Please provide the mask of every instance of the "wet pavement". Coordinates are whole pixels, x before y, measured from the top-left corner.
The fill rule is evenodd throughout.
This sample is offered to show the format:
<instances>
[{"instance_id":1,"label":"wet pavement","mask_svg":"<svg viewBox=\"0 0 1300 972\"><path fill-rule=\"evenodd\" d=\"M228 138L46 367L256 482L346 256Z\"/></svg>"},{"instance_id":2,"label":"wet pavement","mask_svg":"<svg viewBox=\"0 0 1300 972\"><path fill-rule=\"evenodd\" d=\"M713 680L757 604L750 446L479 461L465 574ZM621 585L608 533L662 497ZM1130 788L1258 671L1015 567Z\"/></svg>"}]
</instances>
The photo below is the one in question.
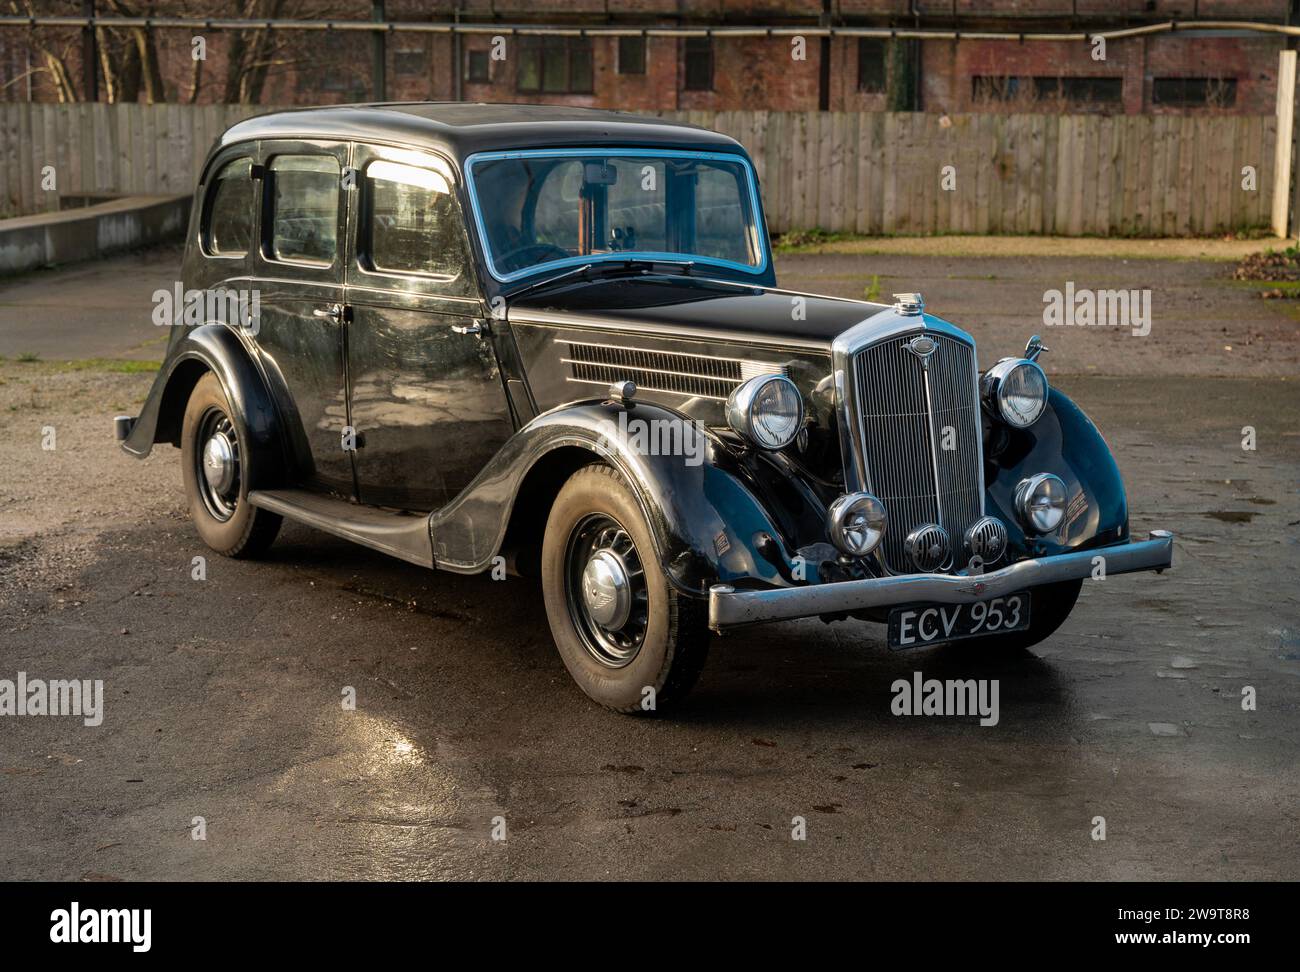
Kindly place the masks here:
<instances>
[{"instance_id":1,"label":"wet pavement","mask_svg":"<svg viewBox=\"0 0 1300 972\"><path fill-rule=\"evenodd\" d=\"M1300 393L1262 357L1239 378L1178 377L1176 359L1153 377L1074 374L1055 379L1102 427L1126 477L1135 534L1161 527L1177 533L1174 571L1090 581L1069 622L1029 658L1008 662L981 657L978 642L912 653L887 652L881 625L808 621L760 628L718 639L698 688L675 716L644 721L600 710L572 685L552 646L535 583L426 572L291 524L263 562L233 562L208 554L186 521L176 450L164 446L142 464L117 453L107 419L143 398L150 376L6 361L0 375L0 676L103 679L104 723L40 716L0 718L0 878L89 880L191 878L804 878L1297 879L1300 723ZM1000 719L893 716L891 683L919 671L927 678L998 678ZM1268 307L1261 327L1283 329L1286 313ZM0 342L14 334L0 288ZM44 427L58 429L58 448L40 449ZM1256 428L1257 449L1242 450L1242 426ZM812 261L793 267L813 279L824 266ZM195 579L194 557L206 557L205 579ZM1242 709L1243 689L1253 690L1257 708ZM807 839L790 839L798 817ZM192 839L201 816L207 839ZM1103 816L1107 839L1092 839ZM355 711L340 702L354 688Z\"/></svg>"}]
</instances>

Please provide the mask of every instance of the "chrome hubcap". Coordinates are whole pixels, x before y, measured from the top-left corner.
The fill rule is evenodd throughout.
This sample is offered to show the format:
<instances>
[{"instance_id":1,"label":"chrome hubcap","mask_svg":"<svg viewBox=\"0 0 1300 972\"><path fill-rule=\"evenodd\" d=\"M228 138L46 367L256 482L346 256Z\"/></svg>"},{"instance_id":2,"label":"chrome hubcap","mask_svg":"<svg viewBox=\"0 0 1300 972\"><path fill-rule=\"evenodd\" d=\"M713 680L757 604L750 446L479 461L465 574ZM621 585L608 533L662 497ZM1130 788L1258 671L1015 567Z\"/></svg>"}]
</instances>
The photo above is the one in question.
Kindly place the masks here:
<instances>
[{"instance_id":1,"label":"chrome hubcap","mask_svg":"<svg viewBox=\"0 0 1300 972\"><path fill-rule=\"evenodd\" d=\"M235 513L240 490L240 456L237 436L231 419L218 407L208 409L199 420L196 441L203 444L194 458L198 492L208 513L214 518L223 522L229 520Z\"/></svg>"},{"instance_id":2,"label":"chrome hubcap","mask_svg":"<svg viewBox=\"0 0 1300 972\"><path fill-rule=\"evenodd\" d=\"M604 666L619 668L629 664L639 652L646 634L649 610L643 566L637 549L628 532L613 518L602 514L592 514L579 522L570 535L565 558L567 598L570 615L587 651Z\"/></svg>"},{"instance_id":3,"label":"chrome hubcap","mask_svg":"<svg viewBox=\"0 0 1300 972\"><path fill-rule=\"evenodd\" d=\"M632 607L630 585L624 565L618 555L608 549L600 549L591 556L583 573L582 584L583 602L590 617L602 628L615 631L626 625Z\"/></svg>"},{"instance_id":4,"label":"chrome hubcap","mask_svg":"<svg viewBox=\"0 0 1300 972\"><path fill-rule=\"evenodd\" d=\"M219 432L209 438L204 448L203 459L203 471L209 487L220 494L227 493L234 481L235 471L234 451L229 440L224 433Z\"/></svg>"}]
</instances>

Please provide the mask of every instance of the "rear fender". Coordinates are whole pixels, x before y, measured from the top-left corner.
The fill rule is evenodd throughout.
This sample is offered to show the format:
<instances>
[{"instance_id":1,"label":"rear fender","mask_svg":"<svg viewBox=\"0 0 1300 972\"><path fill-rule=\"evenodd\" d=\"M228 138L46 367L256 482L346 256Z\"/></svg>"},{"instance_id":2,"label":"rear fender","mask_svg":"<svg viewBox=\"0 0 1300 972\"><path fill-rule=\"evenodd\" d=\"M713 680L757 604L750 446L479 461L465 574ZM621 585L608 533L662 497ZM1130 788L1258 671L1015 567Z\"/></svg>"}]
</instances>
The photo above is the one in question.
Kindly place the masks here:
<instances>
[{"instance_id":1,"label":"rear fender","mask_svg":"<svg viewBox=\"0 0 1300 972\"><path fill-rule=\"evenodd\" d=\"M155 380L141 412L121 448L138 459L148 456L156 443L167 442L179 446L184 412L194 386L207 371L217 374L233 413L246 431L254 469L259 470L259 481L254 488L267 488L276 485L282 468L282 455L277 410L261 376L240 339L230 328L222 324L207 324L190 329L170 346L167 357Z\"/></svg>"}]
</instances>

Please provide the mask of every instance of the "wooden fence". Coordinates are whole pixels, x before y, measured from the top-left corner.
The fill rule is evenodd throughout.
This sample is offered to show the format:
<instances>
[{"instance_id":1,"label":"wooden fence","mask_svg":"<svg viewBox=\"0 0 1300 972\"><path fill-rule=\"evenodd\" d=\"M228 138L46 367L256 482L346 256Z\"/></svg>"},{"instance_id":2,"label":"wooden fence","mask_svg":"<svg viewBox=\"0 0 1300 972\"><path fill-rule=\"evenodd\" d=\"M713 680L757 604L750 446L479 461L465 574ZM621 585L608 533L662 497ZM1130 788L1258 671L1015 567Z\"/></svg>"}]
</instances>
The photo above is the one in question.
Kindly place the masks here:
<instances>
[{"instance_id":1,"label":"wooden fence","mask_svg":"<svg viewBox=\"0 0 1300 972\"><path fill-rule=\"evenodd\" d=\"M659 113L730 134L750 149L760 175L770 228L777 232L810 228L867 234L999 233L1146 236L1215 234L1269 225L1272 202L1276 119L1272 116L939 115L926 113L692 112ZM0 216L34 212L57 206L57 198L41 189L42 166L55 165L60 195L94 192L188 192L207 150L223 129L242 117L270 110L267 106L94 104L58 105L0 103ZM1243 188L1245 166L1254 166L1254 189Z\"/></svg>"}]
</instances>

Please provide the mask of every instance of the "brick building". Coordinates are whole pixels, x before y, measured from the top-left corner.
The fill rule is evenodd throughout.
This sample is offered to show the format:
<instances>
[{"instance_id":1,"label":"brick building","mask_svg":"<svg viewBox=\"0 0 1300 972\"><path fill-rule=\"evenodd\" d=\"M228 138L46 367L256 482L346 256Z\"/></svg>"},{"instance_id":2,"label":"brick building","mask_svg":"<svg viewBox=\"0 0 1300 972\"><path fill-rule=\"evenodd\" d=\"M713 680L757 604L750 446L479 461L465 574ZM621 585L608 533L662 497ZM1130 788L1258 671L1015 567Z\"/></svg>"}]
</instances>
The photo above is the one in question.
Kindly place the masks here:
<instances>
[{"instance_id":1,"label":"brick building","mask_svg":"<svg viewBox=\"0 0 1300 972\"><path fill-rule=\"evenodd\" d=\"M1273 24L1300 22L1298 0L728 0L292 0L293 17L473 24L474 33L393 31L382 37L350 30L257 32L205 31L206 58L196 71L190 30L157 28L150 32L158 69L112 78L85 71L88 32L72 27L0 27L0 99L57 101L63 72L62 96L84 99L93 82L102 101L111 87L124 100L211 101L235 100L277 104L342 102L372 99L522 101L642 110L697 109L997 111L1196 112L1267 114L1273 110L1278 52L1293 38L1241 29L1179 30L1107 41L1103 59L1089 41L991 40L961 35L975 33L1088 33L1176 21L1234 20ZM730 34L739 27L925 30L958 35L938 39ZM257 0L150 0L156 16L225 17L259 7ZM88 0L31 0L35 14L81 14ZM667 36L636 33L639 28L720 28L712 36ZM97 41L130 52L132 31L101 31ZM570 33L515 34L509 25L568 27ZM623 36L585 35L581 28L628 28ZM50 52L61 62L51 71Z\"/></svg>"}]
</instances>

